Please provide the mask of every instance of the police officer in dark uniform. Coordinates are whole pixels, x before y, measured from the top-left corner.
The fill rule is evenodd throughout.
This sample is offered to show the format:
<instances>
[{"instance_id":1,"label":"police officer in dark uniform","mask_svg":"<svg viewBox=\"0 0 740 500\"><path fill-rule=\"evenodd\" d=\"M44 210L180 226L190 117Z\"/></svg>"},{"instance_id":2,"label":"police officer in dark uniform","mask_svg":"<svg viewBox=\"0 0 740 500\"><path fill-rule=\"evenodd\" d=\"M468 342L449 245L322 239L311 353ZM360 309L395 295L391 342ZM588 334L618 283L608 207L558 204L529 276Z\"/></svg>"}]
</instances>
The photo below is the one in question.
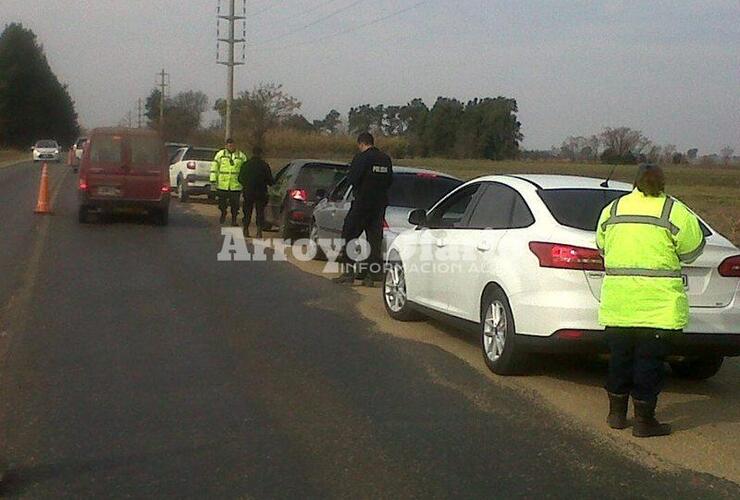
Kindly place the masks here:
<instances>
[{"instance_id":1,"label":"police officer in dark uniform","mask_svg":"<svg viewBox=\"0 0 740 500\"><path fill-rule=\"evenodd\" d=\"M244 214L244 236L249 237L249 226L251 221L253 208L256 209L256 214L257 238L262 238L262 231L265 226L265 207L267 203L268 195L268 187L274 184L274 180L272 174L270 166L263 158L263 151L261 147L255 146L253 150L253 156L243 166L239 175L239 181L242 186L244 202L243 208Z\"/></svg>"},{"instance_id":2,"label":"police officer in dark uniform","mask_svg":"<svg viewBox=\"0 0 740 500\"><path fill-rule=\"evenodd\" d=\"M382 277L382 257L383 223L388 202L388 191L392 183L393 173L392 162L389 156L374 146L374 138L370 133L364 132L358 138L358 146L360 153L356 155L351 164L348 179L353 189L354 199L344 222L342 237L344 241L344 247L340 255L340 262L348 264L347 244L365 234L370 247L370 257L364 261L357 263L358 272L347 268L341 276L333 280L337 283L353 283L356 278L362 280L364 285L372 287L374 280Z\"/></svg>"}]
</instances>

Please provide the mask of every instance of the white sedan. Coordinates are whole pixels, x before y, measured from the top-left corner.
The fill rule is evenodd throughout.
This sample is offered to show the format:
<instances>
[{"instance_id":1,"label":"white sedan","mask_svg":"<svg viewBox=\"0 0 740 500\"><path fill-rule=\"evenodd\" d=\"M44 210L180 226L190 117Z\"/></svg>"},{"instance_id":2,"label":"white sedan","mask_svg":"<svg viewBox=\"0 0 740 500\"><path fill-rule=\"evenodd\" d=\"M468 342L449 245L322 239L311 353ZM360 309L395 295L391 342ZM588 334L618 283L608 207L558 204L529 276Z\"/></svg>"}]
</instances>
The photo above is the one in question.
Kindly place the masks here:
<instances>
[{"instance_id":1,"label":"white sedan","mask_svg":"<svg viewBox=\"0 0 740 500\"><path fill-rule=\"evenodd\" d=\"M36 142L32 149L33 162L44 161L53 161L57 163L61 161L61 148L55 140L41 140Z\"/></svg>"},{"instance_id":2,"label":"white sedan","mask_svg":"<svg viewBox=\"0 0 740 500\"><path fill-rule=\"evenodd\" d=\"M595 230L602 207L633 189L631 185L612 181L605 186L600 179L551 175L501 175L478 178L451 192L429 211L413 211L408 218L417 228L397 236L388 254L388 264L383 290L385 307L390 316L399 320L419 319L420 313L446 319L475 330L479 334L484 360L494 373L509 374L519 371L527 351L603 351L603 329L597 322L601 284L604 276L603 261L595 246ZM670 364L676 374L697 379L712 377L720 368L725 356L740 356L740 250L702 221L707 243L703 256L682 270L691 308L691 320L684 333L672 336Z\"/></svg>"}]
</instances>

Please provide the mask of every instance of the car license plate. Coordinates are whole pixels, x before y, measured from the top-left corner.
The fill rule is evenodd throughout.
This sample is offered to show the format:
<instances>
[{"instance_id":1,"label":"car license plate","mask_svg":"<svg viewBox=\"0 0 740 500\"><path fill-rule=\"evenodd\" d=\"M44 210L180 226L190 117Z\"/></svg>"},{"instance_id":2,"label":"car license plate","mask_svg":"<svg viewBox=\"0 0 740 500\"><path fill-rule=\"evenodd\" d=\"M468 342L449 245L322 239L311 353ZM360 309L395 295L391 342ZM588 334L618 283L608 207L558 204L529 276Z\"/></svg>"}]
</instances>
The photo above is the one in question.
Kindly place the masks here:
<instances>
[{"instance_id":1,"label":"car license plate","mask_svg":"<svg viewBox=\"0 0 740 500\"><path fill-rule=\"evenodd\" d=\"M120 196L121 192L119 188L106 186L96 188L96 193L98 196L115 197Z\"/></svg>"},{"instance_id":2,"label":"car license plate","mask_svg":"<svg viewBox=\"0 0 740 500\"><path fill-rule=\"evenodd\" d=\"M684 274L682 274L682 278L684 289L688 290L689 288L689 282L688 275Z\"/></svg>"}]
</instances>

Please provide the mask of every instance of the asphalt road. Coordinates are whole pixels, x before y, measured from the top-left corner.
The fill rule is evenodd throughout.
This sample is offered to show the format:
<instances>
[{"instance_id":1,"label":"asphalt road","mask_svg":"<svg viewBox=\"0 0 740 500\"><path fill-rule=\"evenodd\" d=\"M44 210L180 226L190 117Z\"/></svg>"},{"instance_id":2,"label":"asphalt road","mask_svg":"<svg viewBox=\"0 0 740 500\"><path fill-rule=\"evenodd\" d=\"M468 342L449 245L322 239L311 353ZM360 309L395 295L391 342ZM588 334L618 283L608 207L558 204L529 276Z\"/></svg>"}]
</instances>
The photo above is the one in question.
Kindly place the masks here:
<instances>
[{"instance_id":1,"label":"asphalt road","mask_svg":"<svg viewBox=\"0 0 740 500\"><path fill-rule=\"evenodd\" d=\"M738 498L740 490L736 484L690 470L664 471L651 469L607 445L514 390L492 384L463 361L434 346L379 334L356 310L356 294L285 263L222 263L215 259L223 241L213 222L173 202L170 225L162 229L130 215L84 226L76 223L76 178L66 166L52 166L53 216L33 215L40 169L28 163L0 169L0 424L3 455L14 466L4 493L30 498L103 497L292 498L423 498L600 497ZM473 401L454 388L462 385L477 396Z\"/></svg>"}]
</instances>

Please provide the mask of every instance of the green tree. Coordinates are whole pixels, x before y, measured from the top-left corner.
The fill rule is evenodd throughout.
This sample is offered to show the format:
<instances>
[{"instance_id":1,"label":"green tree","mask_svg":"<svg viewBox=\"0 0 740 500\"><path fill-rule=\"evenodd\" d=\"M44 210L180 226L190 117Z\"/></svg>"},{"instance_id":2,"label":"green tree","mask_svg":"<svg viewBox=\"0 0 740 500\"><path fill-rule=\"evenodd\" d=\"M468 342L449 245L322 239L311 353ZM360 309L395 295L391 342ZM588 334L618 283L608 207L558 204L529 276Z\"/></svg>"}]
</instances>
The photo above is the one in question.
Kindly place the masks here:
<instances>
[{"instance_id":1,"label":"green tree","mask_svg":"<svg viewBox=\"0 0 740 500\"><path fill-rule=\"evenodd\" d=\"M235 129L247 129L251 137L252 145L264 146L265 135L270 130L278 127L282 121L291 115L301 107L301 102L286 93L281 85L273 83L266 83L258 85L251 91L244 91L234 100L233 114L232 119ZM221 99L216 102L215 108L224 118L226 108L225 101Z\"/></svg>"},{"instance_id":2,"label":"green tree","mask_svg":"<svg viewBox=\"0 0 740 500\"><path fill-rule=\"evenodd\" d=\"M401 122L402 135L406 136L409 143L410 155L426 156L427 152L423 141L423 137L427 119L429 114L429 109L422 99L416 98L401 108L399 112L399 118Z\"/></svg>"},{"instance_id":3,"label":"green tree","mask_svg":"<svg viewBox=\"0 0 740 500\"><path fill-rule=\"evenodd\" d=\"M499 160L514 158L519 154L519 142L523 139L520 130L521 125L516 118L517 107L516 100L502 97L495 98L475 99L466 104L456 136L455 150L458 156Z\"/></svg>"},{"instance_id":4,"label":"green tree","mask_svg":"<svg viewBox=\"0 0 740 500\"><path fill-rule=\"evenodd\" d=\"M439 156L450 156L453 154L457 138L458 129L460 126L464 112L464 105L459 100L441 97L440 96L430 111L426 120L423 136L423 142L425 151L432 155Z\"/></svg>"},{"instance_id":5,"label":"green tree","mask_svg":"<svg viewBox=\"0 0 740 500\"><path fill-rule=\"evenodd\" d=\"M310 122L301 114L294 114L287 117L282 120L282 126L286 128L292 129L306 133L316 132L317 130L315 126Z\"/></svg>"},{"instance_id":6,"label":"green tree","mask_svg":"<svg viewBox=\"0 0 740 500\"><path fill-rule=\"evenodd\" d=\"M179 93L173 98L165 100L164 117L164 130L160 126L160 89L153 89L145 103L145 116L147 117L149 126L160 131L165 140L185 142L201 127L202 115L208 108L208 97L201 91L188 91Z\"/></svg>"},{"instance_id":7,"label":"green tree","mask_svg":"<svg viewBox=\"0 0 740 500\"><path fill-rule=\"evenodd\" d=\"M358 134L363 132L372 131L374 126L378 122L376 114L376 108L368 104L364 104L360 106L351 108L348 114L348 124L350 133Z\"/></svg>"},{"instance_id":8,"label":"green tree","mask_svg":"<svg viewBox=\"0 0 740 500\"><path fill-rule=\"evenodd\" d=\"M42 48L38 43L35 34L20 24L12 23L7 26L0 37L0 145L27 149L36 139L46 138L55 139L62 145L71 145L79 134L79 127L74 105L66 86L62 85L52 71Z\"/></svg>"},{"instance_id":9,"label":"green tree","mask_svg":"<svg viewBox=\"0 0 740 500\"><path fill-rule=\"evenodd\" d=\"M314 128L320 132L331 134L336 134L341 123L341 115L336 109L332 109L326 116L323 120L316 120L313 122Z\"/></svg>"}]
</instances>

